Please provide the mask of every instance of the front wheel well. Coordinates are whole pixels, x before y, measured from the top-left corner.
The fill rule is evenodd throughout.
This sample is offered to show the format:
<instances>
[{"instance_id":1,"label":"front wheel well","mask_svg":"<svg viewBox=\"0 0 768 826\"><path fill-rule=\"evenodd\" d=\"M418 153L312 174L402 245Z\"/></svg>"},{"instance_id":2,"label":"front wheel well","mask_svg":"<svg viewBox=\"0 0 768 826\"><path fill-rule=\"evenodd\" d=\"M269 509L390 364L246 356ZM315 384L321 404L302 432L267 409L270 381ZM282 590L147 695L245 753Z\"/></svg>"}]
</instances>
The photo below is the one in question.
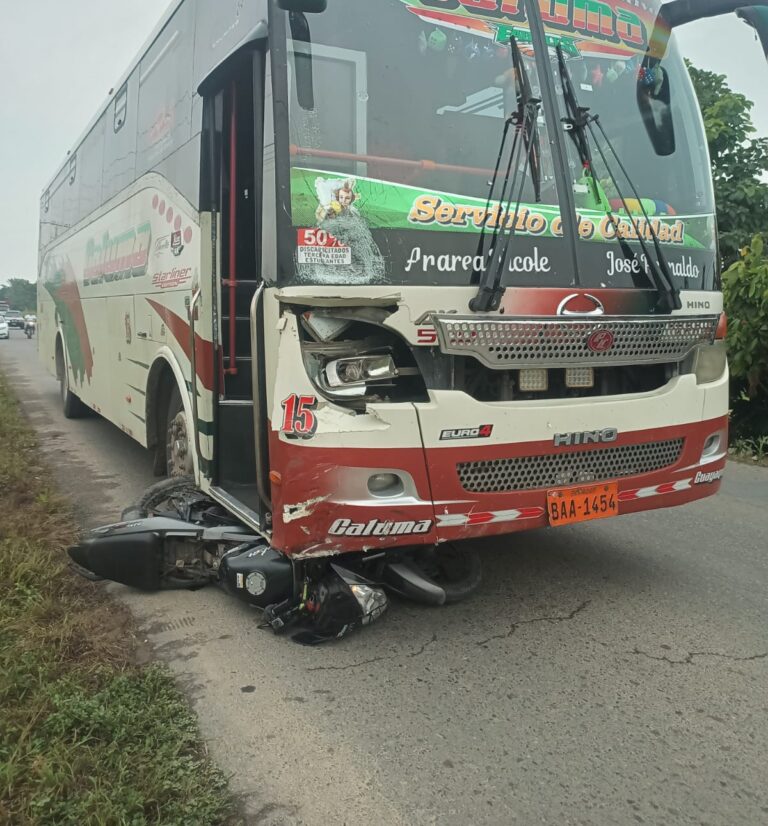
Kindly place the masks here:
<instances>
[{"instance_id":1,"label":"front wheel well","mask_svg":"<svg viewBox=\"0 0 768 826\"><path fill-rule=\"evenodd\" d=\"M158 359L151 367L147 384L146 407L147 445L150 449L162 447L164 451L167 410L170 400L177 383L174 373L169 363L163 359Z\"/></svg>"}]
</instances>

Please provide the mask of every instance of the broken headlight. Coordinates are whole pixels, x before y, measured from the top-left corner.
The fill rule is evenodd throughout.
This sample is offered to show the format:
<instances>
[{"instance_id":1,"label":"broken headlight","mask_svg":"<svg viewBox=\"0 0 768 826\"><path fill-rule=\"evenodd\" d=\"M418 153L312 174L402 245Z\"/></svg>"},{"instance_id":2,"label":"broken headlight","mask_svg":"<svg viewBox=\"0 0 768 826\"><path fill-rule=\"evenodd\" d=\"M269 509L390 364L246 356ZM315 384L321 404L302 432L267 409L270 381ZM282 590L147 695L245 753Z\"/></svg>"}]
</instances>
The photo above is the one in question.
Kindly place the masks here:
<instances>
[{"instance_id":1,"label":"broken headlight","mask_svg":"<svg viewBox=\"0 0 768 826\"><path fill-rule=\"evenodd\" d=\"M323 375L328 387L334 389L366 384L395 379L399 374L391 355L379 355L337 359L328 362L324 367Z\"/></svg>"},{"instance_id":2,"label":"broken headlight","mask_svg":"<svg viewBox=\"0 0 768 826\"><path fill-rule=\"evenodd\" d=\"M370 625L381 617L388 608L388 599L381 587L354 572L335 564L331 564L327 573L318 584L312 602L313 629L296 634L293 638L296 642L306 645L315 645L344 637L358 627Z\"/></svg>"},{"instance_id":3,"label":"broken headlight","mask_svg":"<svg viewBox=\"0 0 768 826\"><path fill-rule=\"evenodd\" d=\"M427 399L426 389L411 349L405 341L382 325L352 318L341 318L309 310L301 316L302 352L305 368L320 394L332 401L362 410L367 402L419 401ZM346 315L355 316L355 311L346 311Z\"/></svg>"}]
</instances>

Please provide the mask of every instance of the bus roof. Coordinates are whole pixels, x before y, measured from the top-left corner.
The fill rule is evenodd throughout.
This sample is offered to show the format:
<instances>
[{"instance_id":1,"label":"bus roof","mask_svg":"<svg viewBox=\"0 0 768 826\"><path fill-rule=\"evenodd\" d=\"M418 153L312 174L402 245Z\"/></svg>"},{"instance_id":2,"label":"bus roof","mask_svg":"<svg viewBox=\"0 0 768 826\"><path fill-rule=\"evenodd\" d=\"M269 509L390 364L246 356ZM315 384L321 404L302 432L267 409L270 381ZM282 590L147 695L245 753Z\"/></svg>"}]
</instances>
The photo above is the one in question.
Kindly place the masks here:
<instances>
[{"instance_id":1,"label":"bus roof","mask_svg":"<svg viewBox=\"0 0 768 826\"><path fill-rule=\"evenodd\" d=\"M128 80L143 58L160 35L178 9L187 0L171 0L170 4L140 49L128 68L114 85L113 91L99 108L63 161L56 168L56 172L48 181L43 190L43 194L49 190L68 163L71 156L80 146L107 110L114 100L114 93L118 92Z\"/></svg>"}]
</instances>

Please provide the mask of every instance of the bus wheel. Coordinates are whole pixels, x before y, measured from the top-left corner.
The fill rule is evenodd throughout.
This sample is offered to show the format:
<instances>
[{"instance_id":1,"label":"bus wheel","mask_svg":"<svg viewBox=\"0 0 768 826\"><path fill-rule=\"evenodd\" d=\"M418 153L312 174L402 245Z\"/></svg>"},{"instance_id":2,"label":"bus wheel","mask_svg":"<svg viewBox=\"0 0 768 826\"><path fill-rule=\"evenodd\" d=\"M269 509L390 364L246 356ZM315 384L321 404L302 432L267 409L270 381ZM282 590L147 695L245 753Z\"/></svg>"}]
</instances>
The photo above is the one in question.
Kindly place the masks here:
<instances>
[{"instance_id":1,"label":"bus wheel","mask_svg":"<svg viewBox=\"0 0 768 826\"><path fill-rule=\"evenodd\" d=\"M193 450L194 448L190 438L190 430L179 390L175 387L169 402L166 426L166 453L167 475L171 477L179 477L190 476L194 474Z\"/></svg>"},{"instance_id":2,"label":"bus wheel","mask_svg":"<svg viewBox=\"0 0 768 826\"><path fill-rule=\"evenodd\" d=\"M77 396L70 390L68 378L68 372L62 346L59 344L56 351L56 363L60 389L60 394L62 402L62 407L65 418L70 419L82 418L88 414L89 410Z\"/></svg>"},{"instance_id":3,"label":"bus wheel","mask_svg":"<svg viewBox=\"0 0 768 826\"><path fill-rule=\"evenodd\" d=\"M430 579L442 588L446 594L446 604L453 604L461 601L472 595L482 583L482 567L479 553L476 548L465 543L445 543L434 548L422 549L416 553L416 566Z\"/></svg>"}]
</instances>

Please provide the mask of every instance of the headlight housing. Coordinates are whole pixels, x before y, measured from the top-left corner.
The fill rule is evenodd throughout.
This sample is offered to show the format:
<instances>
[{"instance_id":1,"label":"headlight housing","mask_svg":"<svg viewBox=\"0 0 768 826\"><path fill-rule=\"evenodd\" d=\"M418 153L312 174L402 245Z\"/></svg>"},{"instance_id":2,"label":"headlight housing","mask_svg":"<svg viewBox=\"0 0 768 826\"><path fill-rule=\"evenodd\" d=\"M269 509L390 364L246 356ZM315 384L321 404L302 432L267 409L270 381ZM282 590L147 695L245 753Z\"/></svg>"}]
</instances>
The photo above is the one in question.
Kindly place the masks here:
<instances>
[{"instance_id":1,"label":"headlight housing","mask_svg":"<svg viewBox=\"0 0 768 826\"><path fill-rule=\"evenodd\" d=\"M327 362L322 374L329 388L333 389L357 386L383 381L389 381L398 377L398 372L391 354L336 359Z\"/></svg>"},{"instance_id":2,"label":"headlight housing","mask_svg":"<svg viewBox=\"0 0 768 826\"><path fill-rule=\"evenodd\" d=\"M318 312L310 309L301 314L301 346L304 365L309 377L321 395L335 403L363 411L367 403L412 401L426 401L428 397L425 384L412 350L405 340L389 329L366 319L357 319L355 310L344 309L337 318L333 311Z\"/></svg>"},{"instance_id":3,"label":"headlight housing","mask_svg":"<svg viewBox=\"0 0 768 826\"><path fill-rule=\"evenodd\" d=\"M697 384L713 382L721 378L727 367L727 350L725 341L715 341L713 344L698 345L694 354L694 362L693 371L696 376Z\"/></svg>"}]
</instances>

